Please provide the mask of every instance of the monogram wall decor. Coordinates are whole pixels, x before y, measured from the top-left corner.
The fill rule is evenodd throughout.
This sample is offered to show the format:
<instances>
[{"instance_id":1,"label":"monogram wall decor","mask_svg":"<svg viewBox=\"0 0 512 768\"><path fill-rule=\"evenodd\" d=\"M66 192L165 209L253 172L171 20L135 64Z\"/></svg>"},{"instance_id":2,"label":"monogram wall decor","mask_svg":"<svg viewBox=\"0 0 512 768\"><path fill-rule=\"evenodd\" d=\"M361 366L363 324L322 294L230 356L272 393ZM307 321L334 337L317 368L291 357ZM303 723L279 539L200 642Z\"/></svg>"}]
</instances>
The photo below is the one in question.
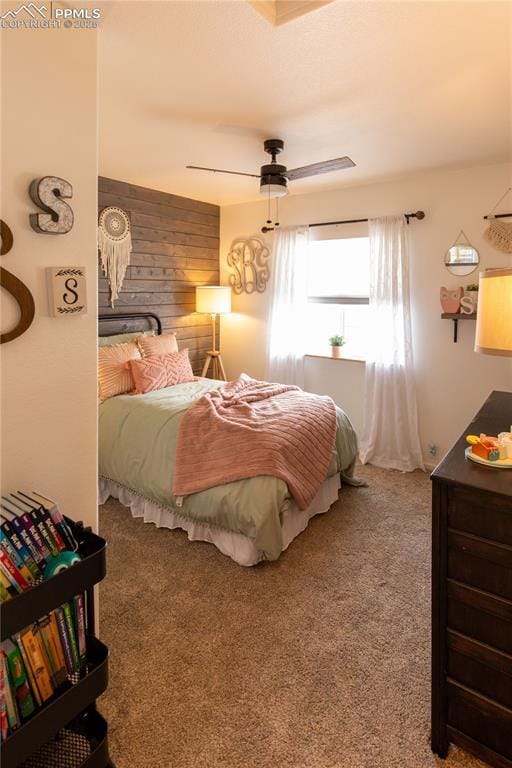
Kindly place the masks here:
<instances>
[{"instance_id":1,"label":"monogram wall decor","mask_svg":"<svg viewBox=\"0 0 512 768\"><path fill-rule=\"evenodd\" d=\"M23 334L31 326L35 313L35 306L33 297L30 291L25 284L9 271L0 266L0 286L11 294L19 306L19 318L17 324L10 331L0 334L0 343L5 343L13 340ZM12 249L14 240L12 232L10 228L4 221L0 221L0 234L1 240L0 255L5 255Z\"/></svg>"},{"instance_id":2,"label":"monogram wall decor","mask_svg":"<svg viewBox=\"0 0 512 768\"><path fill-rule=\"evenodd\" d=\"M37 233L46 234L66 234L73 228L74 216L71 206L63 200L73 196L73 190L71 184L62 178L51 176L35 179L31 184L29 190L30 197L36 205L46 213L30 214L29 218L31 226Z\"/></svg>"},{"instance_id":3,"label":"monogram wall decor","mask_svg":"<svg viewBox=\"0 0 512 768\"><path fill-rule=\"evenodd\" d=\"M229 282L235 294L239 295L243 292L250 294L255 292L264 293L270 274L267 260L269 256L269 250L262 240L255 237L249 238L238 238L233 241L227 257L228 266L232 267L234 271L229 276Z\"/></svg>"},{"instance_id":4,"label":"monogram wall decor","mask_svg":"<svg viewBox=\"0 0 512 768\"><path fill-rule=\"evenodd\" d=\"M68 317L87 314L86 273L84 267L70 266L62 267L50 267L46 269L49 301L49 308L51 316L64 316Z\"/></svg>"}]
</instances>

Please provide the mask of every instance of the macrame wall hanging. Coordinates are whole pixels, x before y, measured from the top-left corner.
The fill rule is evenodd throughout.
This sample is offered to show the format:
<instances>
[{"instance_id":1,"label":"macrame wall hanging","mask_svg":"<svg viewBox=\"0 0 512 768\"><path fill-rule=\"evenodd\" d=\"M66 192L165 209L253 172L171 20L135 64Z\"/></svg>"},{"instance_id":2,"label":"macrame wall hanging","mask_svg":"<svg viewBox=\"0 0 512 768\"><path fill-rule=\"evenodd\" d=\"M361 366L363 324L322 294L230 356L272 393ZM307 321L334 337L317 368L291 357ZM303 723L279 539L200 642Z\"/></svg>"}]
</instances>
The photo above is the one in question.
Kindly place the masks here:
<instances>
[{"instance_id":1,"label":"macrame wall hanging","mask_svg":"<svg viewBox=\"0 0 512 768\"><path fill-rule=\"evenodd\" d=\"M493 215L495 210L509 193L512 192L512 187L509 187L503 196L497 202L490 213L485 217L489 222L488 227L484 234L486 238L496 249L505 253L512 253L512 222L503 222L502 218L512 217L512 214L504 214Z\"/></svg>"},{"instance_id":2,"label":"macrame wall hanging","mask_svg":"<svg viewBox=\"0 0 512 768\"><path fill-rule=\"evenodd\" d=\"M119 296L127 268L129 264L132 247L130 221L125 211L117 207L107 207L102 210L99 217L98 236L98 245L103 272L109 283L112 307Z\"/></svg>"}]
</instances>

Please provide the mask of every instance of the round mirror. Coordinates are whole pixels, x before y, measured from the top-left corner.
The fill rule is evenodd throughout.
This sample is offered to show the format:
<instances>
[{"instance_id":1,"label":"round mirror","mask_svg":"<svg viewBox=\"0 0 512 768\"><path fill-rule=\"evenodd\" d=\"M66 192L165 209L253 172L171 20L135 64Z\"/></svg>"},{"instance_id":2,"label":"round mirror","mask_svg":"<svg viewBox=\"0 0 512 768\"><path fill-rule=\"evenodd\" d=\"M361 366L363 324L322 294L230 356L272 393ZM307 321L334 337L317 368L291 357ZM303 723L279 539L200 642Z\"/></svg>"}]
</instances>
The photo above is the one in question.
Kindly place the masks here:
<instances>
[{"instance_id":1,"label":"round mirror","mask_svg":"<svg viewBox=\"0 0 512 768\"><path fill-rule=\"evenodd\" d=\"M464 276L469 274L477 269L479 262L479 253L474 247L466 243L460 243L452 246L447 252L444 259L445 265L449 272L458 276Z\"/></svg>"}]
</instances>

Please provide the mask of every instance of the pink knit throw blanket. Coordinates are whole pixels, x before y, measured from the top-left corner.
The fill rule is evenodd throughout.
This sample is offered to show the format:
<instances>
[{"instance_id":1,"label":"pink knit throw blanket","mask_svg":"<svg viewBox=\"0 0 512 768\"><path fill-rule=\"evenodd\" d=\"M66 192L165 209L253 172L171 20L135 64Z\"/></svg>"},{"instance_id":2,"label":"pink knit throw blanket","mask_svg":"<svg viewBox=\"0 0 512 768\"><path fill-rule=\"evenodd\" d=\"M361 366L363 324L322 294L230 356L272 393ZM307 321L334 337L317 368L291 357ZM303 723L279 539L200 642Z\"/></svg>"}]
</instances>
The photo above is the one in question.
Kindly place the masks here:
<instances>
[{"instance_id":1,"label":"pink knit throw blanket","mask_svg":"<svg viewBox=\"0 0 512 768\"><path fill-rule=\"evenodd\" d=\"M332 398L303 392L298 387L257 381L242 373L240 378L206 394L185 413L180 424L178 435L173 490L174 496L183 496L237 480L264 475L277 477L285 481L299 508L304 509L309 505L326 477L335 441L336 431L336 411Z\"/></svg>"}]
</instances>

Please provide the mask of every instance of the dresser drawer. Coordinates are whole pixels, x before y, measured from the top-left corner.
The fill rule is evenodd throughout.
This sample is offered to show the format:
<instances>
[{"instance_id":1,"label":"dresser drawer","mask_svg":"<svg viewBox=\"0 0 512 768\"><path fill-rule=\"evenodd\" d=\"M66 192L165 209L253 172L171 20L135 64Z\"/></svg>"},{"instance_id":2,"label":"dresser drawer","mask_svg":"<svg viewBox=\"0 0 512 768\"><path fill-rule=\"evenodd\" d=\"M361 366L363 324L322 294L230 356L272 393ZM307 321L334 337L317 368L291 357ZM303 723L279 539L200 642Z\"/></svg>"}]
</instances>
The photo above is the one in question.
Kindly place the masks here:
<instances>
[{"instance_id":1,"label":"dresser drawer","mask_svg":"<svg viewBox=\"0 0 512 768\"><path fill-rule=\"evenodd\" d=\"M448 527L459 531L473 534L492 541L512 546L512 503L509 496L501 498L481 493L477 495L466 489L455 486L450 488L448 492Z\"/></svg>"},{"instance_id":2,"label":"dresser drawer","mask_svg":"<svg viewBox=\"0 0 512 768\"><path fill-rule=\"evenodd\" d=\"M448 677L465 686L512 710L512 656L501 653L487 646L449 630L447 636L447 671Z\"/></svg>"},{"instance_id":3,"label":"dresser drawer","mask_svg":"<svg viewBox=\"0 0 512 768\"><path fill-rule=\"evenodd\" d=\"M512 600L512 547L496 543L470 535L451 530L448 533L448 577L457 581L472 585L490 593Z\"/></svg>"},{"instance_id":4,"label":"dresser drawer","mask_svg":"<svg viewBox=\"0 0 512 768\"><path fill-rule=\"evenodd\" d=\"M512 710L498 705L451 682L448 682L447 689L448 706L447 711L447 723L465 735L478 734L478 741L509 760L512 760Z\"/></svg>"},{"instance_id":5,"label":"dresser drawer","mask_svg":"<svg viewBox=\"0 0 512 768\"><path fill-rule=\"evenodd\" d=\"M449 628L512 656L512 603L508 601L456 582L448 581L447 590L447 624Z\"/></svg>"}]
</instances>

